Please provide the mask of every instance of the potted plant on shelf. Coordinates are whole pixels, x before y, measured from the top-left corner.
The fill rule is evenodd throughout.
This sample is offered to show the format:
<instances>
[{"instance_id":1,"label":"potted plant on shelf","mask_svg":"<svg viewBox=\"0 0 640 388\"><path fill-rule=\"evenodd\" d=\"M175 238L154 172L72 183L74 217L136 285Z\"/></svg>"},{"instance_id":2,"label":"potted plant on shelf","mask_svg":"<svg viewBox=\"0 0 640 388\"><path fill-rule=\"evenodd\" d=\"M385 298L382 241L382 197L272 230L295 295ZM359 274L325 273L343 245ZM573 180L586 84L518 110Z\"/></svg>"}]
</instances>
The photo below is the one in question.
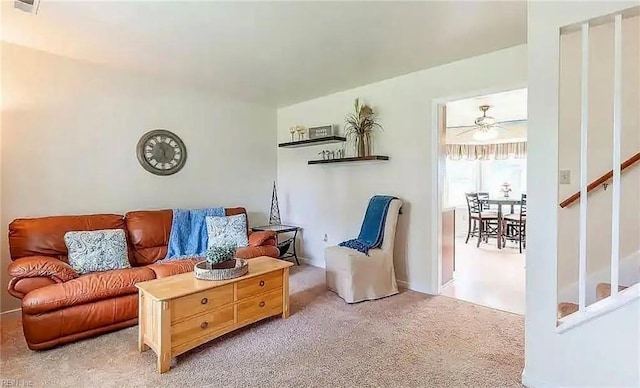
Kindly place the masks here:
<instances>
[{"instance_id":1,"label":"potted plant on shelf","mask_svg":"<svg viewBox=\"0 0 640 388\"><path fill-rule=\"evenodd\" d=\"M359 98L356 98L354 105L355 113L349 113L345 119L345 133L348 138L354 140L356 153L357 157L369 156L371 153L372 138L374 130L383 130L382 126L376 122L376 116L374 111L369 105L362 103Z\"/></svg>"}]
</instances>

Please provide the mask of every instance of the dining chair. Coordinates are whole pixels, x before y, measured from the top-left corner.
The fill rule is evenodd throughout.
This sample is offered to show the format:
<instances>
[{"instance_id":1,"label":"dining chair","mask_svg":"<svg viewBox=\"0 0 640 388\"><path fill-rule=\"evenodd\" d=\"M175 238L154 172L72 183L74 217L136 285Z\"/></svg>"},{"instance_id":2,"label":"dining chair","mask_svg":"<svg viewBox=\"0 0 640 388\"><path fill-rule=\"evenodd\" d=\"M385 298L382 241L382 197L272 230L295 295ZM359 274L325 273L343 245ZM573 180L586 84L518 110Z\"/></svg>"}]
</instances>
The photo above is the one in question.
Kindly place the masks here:
<instances>
[{"instance_id":1,"label":"dining chair","mask_svg":"<svg viewBox=\"0 0 640 388\"><path fill-rule=\"evenodd\" d=\"M479 193L465 193L468 209L468 232L465 243L468 243L470 237L478 237L477 246L478 248L481 241L488 242L488 238L492 237L499 238L498 233L498 216L496 212L490 211L484 211L481 201L479 197Z\"/></svg>"},{"instance_id":2,"label":"dining chair","mask_svg":"<svg viewBox=\"0 0 640 388\"><path fill-rule=\"evenodd\" d=\"M486 211L491 210L491 208L489 204L486 202L488 201L490 197L488 192L477 192L479 199L482 206L482 209ZM497 211L497 210L498 209L494 210Z\"/></svg>"},{"instance_id":3,"label":"dining chair","mask_svg":"<svg viewBox=\"0 0 640 388\"><path fill-rule=\"evenodd\" d=\"M519 214L511 214L503 217L506 225L506 239L513 241L518 241L519 247L519 252L522 253L523 248L526 248L526 224L527 202L527 194L522 194Z\"/></svg>"}]
</instances>

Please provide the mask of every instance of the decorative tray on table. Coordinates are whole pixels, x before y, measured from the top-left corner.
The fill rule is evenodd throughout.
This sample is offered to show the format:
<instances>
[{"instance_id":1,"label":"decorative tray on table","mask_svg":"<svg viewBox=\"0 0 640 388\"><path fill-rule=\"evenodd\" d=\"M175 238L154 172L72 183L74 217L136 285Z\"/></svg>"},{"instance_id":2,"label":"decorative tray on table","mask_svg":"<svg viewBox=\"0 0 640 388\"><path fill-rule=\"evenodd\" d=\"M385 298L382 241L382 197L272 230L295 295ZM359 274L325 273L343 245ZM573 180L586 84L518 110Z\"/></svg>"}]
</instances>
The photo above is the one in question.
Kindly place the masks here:
<instances>
[{"instance_id":1,"label":"decorative tray on table","mask_svg":"<svg viewBox=\"0 0 640 388\"><path fill-rule=\"evenodd\" d=\"M231 263L226 267L221 267L219 264L213 265L206 261L202 261L196 264L194 268L194 274L196 278L204 280L226 280L236 278L247 274L248 270L248 265L246 260L242 259L236 259L221 263L224 264Z\"/></svg>"}]
</instances>

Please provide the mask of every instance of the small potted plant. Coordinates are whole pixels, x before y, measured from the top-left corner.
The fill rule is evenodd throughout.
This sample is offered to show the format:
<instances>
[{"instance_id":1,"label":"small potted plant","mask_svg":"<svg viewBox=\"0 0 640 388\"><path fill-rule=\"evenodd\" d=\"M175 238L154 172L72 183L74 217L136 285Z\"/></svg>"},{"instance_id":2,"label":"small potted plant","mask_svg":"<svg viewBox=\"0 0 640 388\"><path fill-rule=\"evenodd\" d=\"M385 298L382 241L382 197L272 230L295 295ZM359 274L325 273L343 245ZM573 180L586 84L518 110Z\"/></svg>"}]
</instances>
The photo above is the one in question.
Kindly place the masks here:
<instances>
[{"instance_id":1,"label":"small potted plant","mask_svg":"<svg viewBox=\"0 0 640 388\"><path fill-rule=\"evenodd\" d=\"M206 255L206 260L212 269L234 268L236 266L236 262L235 257L236 247L232 246L223 246L219 247L213 246L207 250Z\"/></svg>"},{"instance_id":2,"label":"small potted plant","mask_svg":"<svg viewBox=\"0 0 640 388\"><path fill-rule=\"evenodd\" d=\"M248 273L248 264L245 259L235 259L236 250L236 246L217 246L208 249L205 256L205 260L196 263L194 267L194 274L197 279L208 280L225 280L239 277Z\"/></svg>"}]
</instances>

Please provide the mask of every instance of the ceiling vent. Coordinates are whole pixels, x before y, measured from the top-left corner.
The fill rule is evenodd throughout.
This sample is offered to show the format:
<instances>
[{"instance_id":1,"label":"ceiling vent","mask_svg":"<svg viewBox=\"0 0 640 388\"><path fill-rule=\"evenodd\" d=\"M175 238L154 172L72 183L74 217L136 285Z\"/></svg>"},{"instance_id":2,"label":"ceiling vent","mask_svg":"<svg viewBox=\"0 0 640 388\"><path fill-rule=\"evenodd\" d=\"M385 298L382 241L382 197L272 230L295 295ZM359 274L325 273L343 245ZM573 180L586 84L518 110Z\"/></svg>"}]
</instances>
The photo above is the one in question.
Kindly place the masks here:
<instances>
[{"instance_id":1,"label":"ceiling vent","mask_svg":"<svg viewBox=\"0 0 640 388\"><path fill-rule=\"evenodd\" d=\"M40 0L16 0L14 3L14 7L23 11L34 14L37 14L39 6Z\"/></svg>"}]
</instances>

